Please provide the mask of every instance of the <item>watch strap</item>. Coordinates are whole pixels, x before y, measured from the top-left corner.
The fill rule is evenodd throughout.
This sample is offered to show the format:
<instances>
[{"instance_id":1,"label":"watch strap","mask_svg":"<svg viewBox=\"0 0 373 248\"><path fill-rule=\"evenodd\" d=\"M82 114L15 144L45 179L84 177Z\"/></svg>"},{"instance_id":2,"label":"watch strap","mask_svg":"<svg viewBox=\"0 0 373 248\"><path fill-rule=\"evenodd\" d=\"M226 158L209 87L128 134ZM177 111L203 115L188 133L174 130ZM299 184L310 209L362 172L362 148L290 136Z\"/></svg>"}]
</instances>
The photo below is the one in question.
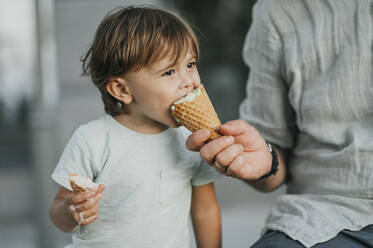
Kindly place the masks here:
<instances>
[{"instance_id":1,"label":"watch strap","mask_svg":"<svg viewBox=\"0 0 373 248\"><path fill-rule=\"evenodd\" d=\"M259 178L260 179L264 179L276 174L278 170L278 166L279 164L277 154L270 143L268 141L267 144L269 148L269 150L272 156L272 161L271 170L267 173Z\"/></svg>"}]
</instances>

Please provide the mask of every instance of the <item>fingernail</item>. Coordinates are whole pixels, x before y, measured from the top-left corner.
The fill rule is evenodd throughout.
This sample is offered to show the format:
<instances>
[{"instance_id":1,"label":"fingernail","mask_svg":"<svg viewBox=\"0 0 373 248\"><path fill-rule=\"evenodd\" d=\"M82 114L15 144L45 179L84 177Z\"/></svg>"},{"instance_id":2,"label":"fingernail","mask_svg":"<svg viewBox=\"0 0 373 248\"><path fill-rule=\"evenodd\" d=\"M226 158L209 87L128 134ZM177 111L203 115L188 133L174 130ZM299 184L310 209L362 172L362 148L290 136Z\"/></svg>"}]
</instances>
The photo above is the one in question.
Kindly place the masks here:
<instances>
[{"instance_id":1,"label":"fingernail","mask_svg":"<svg viewBox=\"0 0 373 248\"><path fill-rule=\"evenodd\" d=\"M228 136L226 139L226 143L229 144L234 142L234 137L232 136Z\"/></svg>"},{"instance_id":2,"label":"fingernail","mask_svg":"<svg viewBox=\"0 0 373 248\"><path fill-rule=\"evenodd\" d=\"M211 133L207 130L202 130L202 134L204 137L208 137L210 134Z\"/></svg>"},{"instance_id":3,"label":"fingernail","mask_svg":"<svg viewBox=\"0 0 373 248\"><path fill-rule=\"evenodd\" d=\"M240 143L240 151L243 152L244 150L243 144L242 146Z\"/></svg>"}]
</instances>

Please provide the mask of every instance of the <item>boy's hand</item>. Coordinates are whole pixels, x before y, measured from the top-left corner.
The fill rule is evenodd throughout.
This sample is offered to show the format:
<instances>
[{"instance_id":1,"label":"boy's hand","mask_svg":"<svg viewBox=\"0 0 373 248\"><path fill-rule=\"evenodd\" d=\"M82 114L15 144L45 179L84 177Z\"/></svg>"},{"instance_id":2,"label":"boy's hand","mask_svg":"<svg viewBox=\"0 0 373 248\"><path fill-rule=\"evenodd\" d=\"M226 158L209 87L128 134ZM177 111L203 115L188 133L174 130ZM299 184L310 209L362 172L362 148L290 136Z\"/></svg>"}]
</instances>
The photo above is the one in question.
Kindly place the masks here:
<instances>
[{"instance_id":1,"label":"boy's hand","mask_svg":"<svg viewBox=\"0 0 373 248\"><path fill-rule=\"evenodd\" d=\"M65 200L64 205L65 203L65 208L72 216L79 225L87 225L95 221L98 217L99 207L98 203L102 198L102 193L105 189L104 185L101 184L95 192L84 192L75 194L70 194Z\"/></svg>"}]
</instances>

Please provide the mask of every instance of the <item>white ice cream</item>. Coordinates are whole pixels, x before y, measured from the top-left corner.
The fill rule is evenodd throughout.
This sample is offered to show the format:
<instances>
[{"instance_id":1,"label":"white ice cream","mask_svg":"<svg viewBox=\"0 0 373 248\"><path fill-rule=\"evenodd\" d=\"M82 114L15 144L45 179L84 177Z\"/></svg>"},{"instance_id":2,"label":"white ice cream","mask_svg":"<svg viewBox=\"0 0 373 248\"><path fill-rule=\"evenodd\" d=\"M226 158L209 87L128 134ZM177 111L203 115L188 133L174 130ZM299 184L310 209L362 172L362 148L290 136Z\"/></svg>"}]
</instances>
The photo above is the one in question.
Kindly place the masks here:
<instances>
[{"instance_id":1,"label":"white ice cream","mask_svg":"<svg viewBox=\"0 0 373 248\"><path fill-rule=\"evenodd\" d=\"M194 90L184 97L175 102L171 107L171 110L174 111L175 107L175 105L180 104L187 101L190 102L192 102L197 96L201 95L202 91L201 90L201 84L199 87Z\"/></svg>"},{"instance_id":2,"label":"white ice cream","mask_svg":"<svg viewBox=\"0 0 373 248\"><path fill-rule=\"evenodd\" d=\"M70 176L70 180L74 182L78 185L84 189L88 191L96 191L99 185L95 183L89 178L83 177L76 174L77 175L72 175Z\"/></svg>"}]
</instances>

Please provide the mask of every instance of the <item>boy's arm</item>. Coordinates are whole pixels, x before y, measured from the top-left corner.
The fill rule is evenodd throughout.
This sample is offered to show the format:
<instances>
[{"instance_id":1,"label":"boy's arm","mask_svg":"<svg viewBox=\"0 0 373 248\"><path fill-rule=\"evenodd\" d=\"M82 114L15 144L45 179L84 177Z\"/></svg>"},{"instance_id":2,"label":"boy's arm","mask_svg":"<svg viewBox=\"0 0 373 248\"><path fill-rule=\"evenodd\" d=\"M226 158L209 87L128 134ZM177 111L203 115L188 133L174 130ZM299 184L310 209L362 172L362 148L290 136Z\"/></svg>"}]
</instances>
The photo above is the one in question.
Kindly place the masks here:
<instances>
[{"instance_id":1,"label":"boy's arm","mask_svg":"<svg viewBox=\"0 0 373 248\"><path fill-rule=\"evenodd\" d=\"M221 248L221 218L219 206L216 197L213 183L200 186L193 186L192 192L191 213L192 220L197 246L199 248Z\"/></svg>"},{"instance_id":2,"label":"boy's arm","mask_svg":"<svg viewBox=\"0 0 373 248\"><path fill-rule=\"evenodd\" d=\"M85 225L89 224L98 218L98 203L102 197L102 191L104 190L104 186L100 185L96 192L89 192L76 194L73 192L61 187L49 209L49 215L52 221L58 228L64 232L73 232L80 225L78 224Z\"/></svg>"}]
</instances>

